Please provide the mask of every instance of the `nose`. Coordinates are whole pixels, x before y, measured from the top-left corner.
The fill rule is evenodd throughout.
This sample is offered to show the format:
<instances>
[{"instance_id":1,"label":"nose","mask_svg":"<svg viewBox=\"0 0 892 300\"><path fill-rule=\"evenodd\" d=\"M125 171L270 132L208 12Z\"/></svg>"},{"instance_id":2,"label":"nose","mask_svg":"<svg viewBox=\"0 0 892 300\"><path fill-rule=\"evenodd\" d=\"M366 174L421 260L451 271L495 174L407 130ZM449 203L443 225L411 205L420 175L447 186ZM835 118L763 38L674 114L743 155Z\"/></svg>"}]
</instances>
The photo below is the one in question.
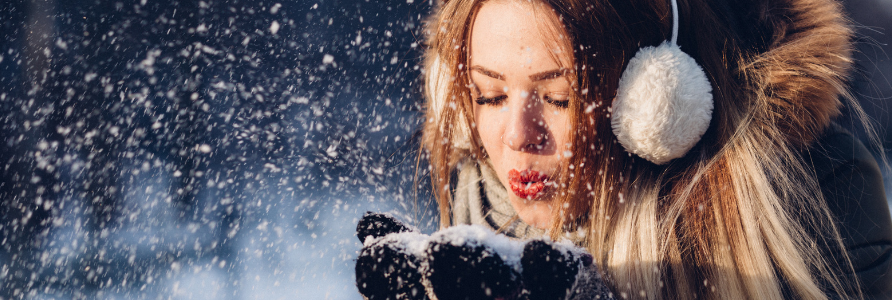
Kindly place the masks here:
<instances>
[{"instance_id":1,"label":"nose","mask_svg":"<svg viewBox=\"0 0 892 300\"><path fill-rule=\"evenodd\" d=\"M544 150L548 140L548 129L543 117L543 109L541 101L535 101L529 92L522 91L510 96L516 97L518 101L508 101L509 105L507 107L509 114L504 132L501 138L503 144L516 151L531 152L536 152Z\"/></svg>"}]
</instances>

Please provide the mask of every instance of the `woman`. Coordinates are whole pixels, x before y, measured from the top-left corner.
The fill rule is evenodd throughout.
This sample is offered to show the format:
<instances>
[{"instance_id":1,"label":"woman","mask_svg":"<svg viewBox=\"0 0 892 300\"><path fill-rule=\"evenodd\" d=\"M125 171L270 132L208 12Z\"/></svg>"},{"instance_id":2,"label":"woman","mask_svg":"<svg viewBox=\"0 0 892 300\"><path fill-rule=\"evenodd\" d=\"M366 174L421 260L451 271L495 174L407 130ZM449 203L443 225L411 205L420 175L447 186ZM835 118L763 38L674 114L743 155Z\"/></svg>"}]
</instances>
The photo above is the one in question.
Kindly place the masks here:
<instances>
[{"instance_id":1,"label":"woman","mask_svg":"<svg viewBox=\"0 0 892 300\"><path fill-rule=\"evenodd\" d=\"M867 272L886 274L891 225L876 165L860 144L831 123L846 96L845 81L851 68L852 31L834 0L678 1L678 45L702 67L711 88L714 108L701 139L678 157L658 164L626 151L630 148L618 139L611 117L624 71L640 47L660 44L673 34L673 13L670 0L577 1L448 0L442 3L428 24L427 83L427 122L424 129L424 147L429 154L432 181L440 208L441 224L479 224L515 237L528 238L546 234L554 239L569 238L592 253L614 292L626 297L648 299L743 299L824 299L830 297L889 297L889 276L867 283ZM870 220L872 225L858 225L853 219ZM847 209L874 205L880 210ZM855 232L859 226L868 226L870 233Z\"/></svg>"}]
</instances>

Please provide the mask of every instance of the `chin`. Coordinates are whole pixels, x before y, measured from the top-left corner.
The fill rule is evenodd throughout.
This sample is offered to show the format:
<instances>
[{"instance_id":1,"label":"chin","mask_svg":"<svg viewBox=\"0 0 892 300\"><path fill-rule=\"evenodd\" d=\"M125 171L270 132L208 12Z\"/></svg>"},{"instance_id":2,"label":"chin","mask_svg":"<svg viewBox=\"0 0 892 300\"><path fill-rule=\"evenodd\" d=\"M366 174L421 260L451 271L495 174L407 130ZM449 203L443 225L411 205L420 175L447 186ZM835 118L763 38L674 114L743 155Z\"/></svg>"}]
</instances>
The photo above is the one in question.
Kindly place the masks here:
<instances>
[{"instance_id":1,"label":"chin","mask_svg":"<svg viewBox=\"0 0 892 300\"><path fill-rule=\"evenodd\" d=\"M522 221L527 224L534 227L545 230L550 227L552 220L552 213L550 201L535 200L533 201L517 198L515 199L511 199L512 205Z\"/></svg>"}]
</instances>

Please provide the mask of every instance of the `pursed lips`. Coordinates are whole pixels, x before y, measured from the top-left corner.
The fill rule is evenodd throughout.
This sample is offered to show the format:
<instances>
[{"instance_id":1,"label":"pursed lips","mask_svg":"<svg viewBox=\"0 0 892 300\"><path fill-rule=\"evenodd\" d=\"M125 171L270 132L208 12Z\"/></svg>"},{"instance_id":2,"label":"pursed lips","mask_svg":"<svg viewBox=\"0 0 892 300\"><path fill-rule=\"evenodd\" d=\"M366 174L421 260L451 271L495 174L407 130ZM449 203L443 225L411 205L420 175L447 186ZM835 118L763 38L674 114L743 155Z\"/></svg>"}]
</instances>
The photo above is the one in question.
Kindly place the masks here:
<instances>
[{"instance_id":1,"label":"pursed lips","mask_svg":"<svg viewBox=\"0 0 892 300\"><path fill-rule=\"evenodd\" d=\"M516 169L511 169L508 173L509 184L511 191L521 198L531 200L540 196L544 190L548 179L547 175L541 174L538 171L532 170L517 171Z\"/></svg>"}]
</instances>

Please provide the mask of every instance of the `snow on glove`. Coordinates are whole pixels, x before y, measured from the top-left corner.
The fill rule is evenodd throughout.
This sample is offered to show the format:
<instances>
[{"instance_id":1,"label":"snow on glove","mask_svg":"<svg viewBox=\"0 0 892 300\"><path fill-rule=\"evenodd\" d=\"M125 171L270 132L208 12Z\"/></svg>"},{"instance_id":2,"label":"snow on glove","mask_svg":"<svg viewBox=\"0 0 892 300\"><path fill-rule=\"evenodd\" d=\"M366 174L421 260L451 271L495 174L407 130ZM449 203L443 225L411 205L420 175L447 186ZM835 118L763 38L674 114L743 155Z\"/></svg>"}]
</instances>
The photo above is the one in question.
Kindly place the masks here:
<instances>
[{"instance_id":1,"label":"snow on glove","mask_svg":"<svg viewBox=\"0 0 892 300\"><path fill-rule=\"evenodd\" d=\"M389 215L367 212L359 222L357 226L357 235L364 245L357 259L355 269L357 286L360 292L368 300L402 300L413 299L424 300L428 299L422 284L421 268L423 252L428 240L428 236L421 234L417 230L398 221Z\"/></svg>"},{"instance_id":2,"label":"snow on glove","mask_svg":"<svg viewBox=\"0 0 892 300\"><path fill-rule=\"evenodd\" d=\"M523 284L523 289L520 299L527 300L555 300L610 299L614 298L606 284L602 280L594 263L592 256L580 248L544 240L531 240L524 247L521 260Z\"/></svg>"},{"instance_id":3,"label":"snow on glove","mask_svg":"<svg viewBox=\"0 0 892 300\"><path fill-rule=\"evenodd\" d=\"M388 215L367 213L357 225L357 236L365 243L357 259L356 270L357 287L367 300L386 299L453 300L476 299L566 300L615 299L601 278L591 256L581 249L571 245L543 240L517 241L480 226L461 225L445 229L428 236Z\"/></svg>"},{"instance_id":4,"label":"snow on glove","mask_svg":"<svg viewBox=\"0 0 892 300\"><path fill-rule=\"evenodd\" d=\"M433 234L426 250L427 264L425 275L429 282L432 290L438 300L493 299L515 299L519 295L521 284L519 269L520 250L522 243L510 240L506 236L496 234L479 226L458 225Z\"/></svg>"}]
</instances>

